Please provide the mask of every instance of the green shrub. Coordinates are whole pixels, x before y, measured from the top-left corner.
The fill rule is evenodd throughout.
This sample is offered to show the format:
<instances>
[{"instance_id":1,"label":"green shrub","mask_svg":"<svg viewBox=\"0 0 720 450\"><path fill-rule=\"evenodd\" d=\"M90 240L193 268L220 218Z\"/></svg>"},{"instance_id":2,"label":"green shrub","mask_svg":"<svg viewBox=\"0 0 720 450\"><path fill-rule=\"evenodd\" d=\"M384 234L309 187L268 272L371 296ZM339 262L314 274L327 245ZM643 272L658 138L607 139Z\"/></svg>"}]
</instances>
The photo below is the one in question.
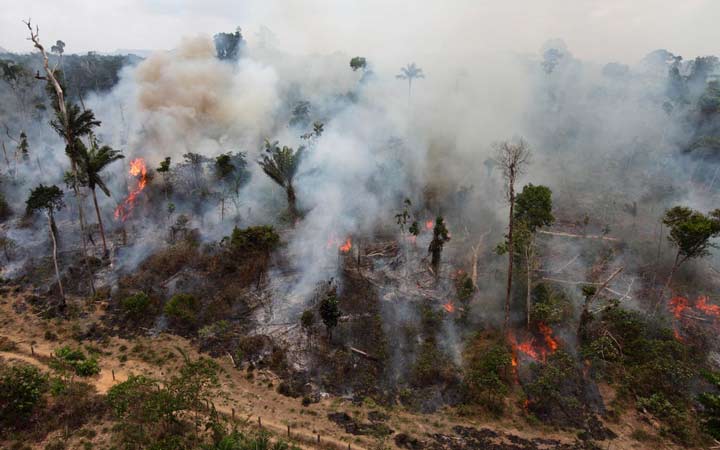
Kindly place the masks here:
<instances>
[{"instance_id":1,"label":"green shrub","mask_svg":"<svg viewBox=\"0 0 720 450\"><path fill-rule=\"evenodd\" d=\"M552 287L545 283L541 283L534 288L532 293L533 297L533 302L531 310L531 321L549 324L561 323L572 317L573 313L572 301L562 292Z\"/></svg>"},{"instance_id":2,"label":"green shrub","mask_svg":"<svg viewBox=\"0 0 720 450\"><path fill-rule=\"evenodd\" d=\"M512 361L512 355L504 343L488 341L479 336L468 347L465 352L464 385L467 392L466 398L468 402L478 404L491 413L498 415L502 413L504 408L504 399L509 391L509 384L508 375L511 369Z\"/></svg>"},{"instance_id":3,"label":"green shrub","mask_svg":"<svg viewBox=\"0 0 720 450\"><path fill-rule=\"evenodd\" d=\"M16 366L8 366L0 368L0 423L8 427L19 424L32 413L41 401L43 394L48 390L48 378L35 367L28 365L18 365Z\"/></svg>"},{"instance_id":4,"label":"green shrub","mask_svg":"<svg viewBox=\"0 0 720 450\"><path fill-rule=\"evenodd\" d=\"M700 394L699 401L702 405L704 409L702 413L702 423L705 431L715 439L720 439L720 392L720 373L714 372L707 372L702 375L715 388L711 391Z\"/></svg>"},{"instance_id":5,"label":"green shrub","mask_svg":"<svg viewBox=\"0 0 720 450\"><path fill-rule=\"evenodd\" d=\"M86 357L85 353L80 348L74 349L68 346L64 346L55 351L55 358L51 363L51 367L60 371L64 371L69 368L78 376L87 377L95 375L100 373L100 368L97 360L93 357Z\"/></svg>"},{"instance_id":6,"label":"green shrub","mask_svg":"<svg viewBox=\"0 0 720 450\"><path fill-rule=\"evenodd\" d=\"M201 307L200 301L194 296L190 294L176 294L165 304L164 311L167 316L183 325L183 326L192 327L196 326L198 322L198 317Z\"/></svg>"},{"instance_id":7,"label":"green shrub","mask_svg":"<svg viewBox=\"0 0 720 450\"><path fill-rule=\"evenodd\" d=\"M121 307L125 315L134 319L139 319L146 316L151 306L151 299L144 293L141 292L127 297L121 300Z\"/></svg>"},{"instance_id":8,"label":"green shrub","mask_svg":"<svg viewBox=\"0 0 720 450\"><path fill-rule=\"evenodd\" d=\"M263 225L259 226L249 227L244 229L234 228L229 241L230 248L233 252L242 253L268 253L275 249L280 244L280 237L272 226Z\"/></svg>"}]
</instances>

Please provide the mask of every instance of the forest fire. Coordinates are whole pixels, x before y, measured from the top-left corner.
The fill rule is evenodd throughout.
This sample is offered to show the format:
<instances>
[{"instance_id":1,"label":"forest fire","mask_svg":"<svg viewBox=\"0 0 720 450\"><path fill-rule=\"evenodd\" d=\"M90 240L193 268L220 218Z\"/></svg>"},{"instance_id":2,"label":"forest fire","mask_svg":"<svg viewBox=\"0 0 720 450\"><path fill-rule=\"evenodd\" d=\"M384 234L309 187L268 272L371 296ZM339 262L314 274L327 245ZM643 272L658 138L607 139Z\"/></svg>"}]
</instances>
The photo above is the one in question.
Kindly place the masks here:
<instances>
[{"instance_id":1,"label":"forest fire","mask_svg":"<svg viewBox=\"0 0 720 450\"><path fill-rule=\"evenodd\" d=\"M343 245L340 246L339 249L342 253L347 253L351 250L352 246L352 242L350 237L348 237Z\"/></svg>"},{"instance_id":2,"label":"forest fire","mask_svg":"<svg viewBox=\"0 0 720 450\"><path fill-rule=\"evenodd\" d=\"M540 321L538 328L543 337L543 341L540 342L534 337L518 343L514 335L510 334L510 340L512 348L512 363L513 367L518 367L518 352L521 353L535 361L541 362L545 362L548 354L552 354L558 349L559 345L558 341L553 337L553 329Z\"/></svg>"},{"instance_id":3,"label":"forest fire","mask_svg":"<svg viewBox=\"0 0 720 450\"><path fill-rule=\"evenodd\" d=\"M429 231L433 229L434 225L434 221L430 220L429 220L425 222L425 229Z\"/></svg>"},{"instance_id":4,"label":"forest fire","mask_svg":"<svg viewBox=\"0 0 720 450\"><path fill-rule=\"evenodd\" d=\"M558 347L558 343L553 337L553 329L541 322L537 325L539 330L543 336L548 349L552 352L556 351Z\"/></svg>"},{"instance_id":5,"label":"forest fire","mask_svg":"<svg viewBox=\"0 0 720 450\"><path fill-rule=\"evenodd\" d=\"M444 304L443 307L448 313L454 313L456 308L452 302L448 302Z\"/></svg>"},{"instance_id":6,"label":"forest fire","mask_svg":"<svg viewBox=\"0 0 720 450\"><path fill-rule=\"evenodd\" d=\"M699 296L695 302L694 306L690 306L688 298L677 296L669 299L669 308L676 319L682 319L684 313L693 311L698 312L704 315L716 318L720 318L720 306L709 303L709 298L706 296Z\"/></svg>"},{"instance_id":7,"label":"forest fire","mask_svg":"<svg viewBox=\"0 0 720 450\"><path fill-rule=\"evenodd\" d=\"M681 297L677 296L670 299L669 304L670 309L673 314L677 319L681 318L683 313L688 307L688 299Z\"/></svg>"},{"instance_id":8,"label":"forest fire","mask_svg":"<svg viewBox=\"0 0 720 450\"><path fill-rule=\"evenodd\" d=\"M708 296L700 296L697 300L695 304L695 308L705 313L706 315L716 317L716 318L720 317L720 306L708 303Z\"/></svg>"},{"instance_id":9,"label":"forest fire","mask_svg":"<svg viewBox=\"0 0 720 450\"><path fill-rule=\"evenodd\" d=\"M136 188L132 190L125 200L115 209L114 217L124 222L127 219L134 208L136 200L140 193L143 191L147 184L147 171L144 159L142 158L135 158L130 163L130 167L129 174L134 177L138 177L138 182Z\"/></svg>"}]
</instances>

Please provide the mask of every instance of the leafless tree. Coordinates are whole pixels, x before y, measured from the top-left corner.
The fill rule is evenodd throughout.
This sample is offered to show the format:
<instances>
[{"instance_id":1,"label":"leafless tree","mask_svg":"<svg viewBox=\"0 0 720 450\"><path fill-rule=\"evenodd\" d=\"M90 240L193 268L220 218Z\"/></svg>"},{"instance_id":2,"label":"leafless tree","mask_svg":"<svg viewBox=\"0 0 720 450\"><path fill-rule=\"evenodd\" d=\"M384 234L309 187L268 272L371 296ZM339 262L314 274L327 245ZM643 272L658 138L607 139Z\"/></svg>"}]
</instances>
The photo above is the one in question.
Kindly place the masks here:
<instances>
[{"instance_id":1,"label":"leafless tree","mask_svg":"<svg viewBox=\"0 0 720 450\"><path fill-rule=\"evenodd\" d=\"M527 142L520 138L515 138L494 144L495 156L495 160L500 168L502 168L503 174L506 184L506 199L510 206L507 239L508 268L506 292L504 326L504 330L508 329L512 283L514 251L513 244L513 223L515 199L515 184L519 176L521 176L530 159L530 151Z\"/></svg>"}]
</instances>

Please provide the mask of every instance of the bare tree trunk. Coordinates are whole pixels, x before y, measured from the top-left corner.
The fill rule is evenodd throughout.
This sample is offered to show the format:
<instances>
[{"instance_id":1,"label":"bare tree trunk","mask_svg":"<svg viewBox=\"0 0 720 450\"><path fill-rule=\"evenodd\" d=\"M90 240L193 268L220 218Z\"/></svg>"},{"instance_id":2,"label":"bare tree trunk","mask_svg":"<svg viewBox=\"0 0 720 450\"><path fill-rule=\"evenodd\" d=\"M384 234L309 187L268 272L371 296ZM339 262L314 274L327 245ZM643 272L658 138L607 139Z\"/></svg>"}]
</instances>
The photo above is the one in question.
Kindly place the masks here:
<instances>
[{"instance_id":1,"label":"bare tree trunk","mask_svg":"<svg viewBox=\"0 0 720 450\"><path fill-rule=\"evenodd\" d=\"M525 249L526 268L527 276L526 311L527 319L526 321L527 329L530 330L531 302L531 252L528 245Z\"/></svg>"},{"instance_id":2,"label":"bare tree trunk","mask_svg":"<svg viewBox=\"0 0 720 450\"><path fill-rule=\"evenodd\" d=\"M224 196L221 200L221 221L224 221L224 217L225 203L225 199Z\"/></svg>"},{"instance_id":3,"label":"bare tree trunk","mask_svg":"<svg viewBox=\"0 0 720 450\"><path fill-rule=\"evenodd\" d=\"M106 244L106 240L104 228L96 196L96 192L95 189L92 189L93 200L95 208L102 240L103 246L103 257L107 257L108 253L108 249Z\"/></svg>"},{"instance_id":4,"label":"bare tree trunk","mask_svg":"<svg viewBox=\"0 0 720 450\"><path fill-rule=\"evenodd\" d=\"M506 291L504 325L504 330L508 331L510 308L512 281L514 252L513 241L513 224L515 192L514 191L515 175L512 173L508 181L508 196L510 204L508 232L508 269Z\"/></svg>"},{"instance_id":5,"label":"bare tree trunk","mask_svg":"<svg viewBox=\"0 0 720 450\"><path fill-rule=\"evenodd\" d=\"M55 234L54 226L54 222L52 212L48 212L48 217L50 229L50 233L53 245L53 259L55 272L58 285L63 309L66 305L65 298L60 275L57 259L57 240Z\"/></svg>"},{"instance_id":6,"label":"bare tree trunk","mask_svg":"<svg viewBox=\"0 0 720 450\"><path fill-rule=\"evenodd\" d=\"M678 268L684 260L680 260L680 251L678 250L675 258L674 263L665 285L664 285L659 294L656 302L655 309L654 313L657 313L663 300L665 293L670 287L673 278Z\"/></svg>"},{"instance_id":7,"label":"bare tree trunk","mask_svg":"<svg viewBox=\"0 0 720 450\"><path fill-rule=\"evenodd\" d=\"M299 213L297 209L296 202L296 197L294 189L292 185L288 184L286 191L287 198L288 204L288 209L294 226L295 221L299 218Z\"/></svg>"},{"instance_id":8,"label":"bare tree trunk","mask_svg":"<svg viewBox=\"0 0 720 450\"><path fill-rule=\"evenodd\" d=\"M624 270L624 267L620 267L614 272L610 276L595 292L592 296L586 297L581 315L580 322L578 325L577 334L578 340L580 340L585 322L589 314L589 308L594 299L601 293L616 276Z\"/></svg>"}]
</instances>

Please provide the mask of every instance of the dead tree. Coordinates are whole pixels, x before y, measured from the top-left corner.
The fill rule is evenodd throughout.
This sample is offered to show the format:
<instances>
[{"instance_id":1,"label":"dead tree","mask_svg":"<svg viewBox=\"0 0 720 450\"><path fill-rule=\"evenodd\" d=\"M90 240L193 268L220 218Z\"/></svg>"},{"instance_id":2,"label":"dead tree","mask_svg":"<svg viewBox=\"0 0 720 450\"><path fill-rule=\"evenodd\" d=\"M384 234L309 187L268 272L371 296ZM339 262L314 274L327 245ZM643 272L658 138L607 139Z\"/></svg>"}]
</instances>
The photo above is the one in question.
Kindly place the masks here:
<instances>
[{"instance_id":1,"label":"dead tree","mask_svg":"<svg viewBox=\"0 0 720 450\"><path fill-rule=\"evenodd\" d=\"M513 231L515 196L515 184L518 178L523 172L526 165L529 161L530 155L530 151L526 142L522 138L505 141L495 144L495 150L496 154L495 159L498 165L503 170L503 174L506 184L506 199L510 206L507 239L508 261L508 267L505 306L504 330L508 329L512 283L514 251Z\"/></svg>"}]
</instances>

